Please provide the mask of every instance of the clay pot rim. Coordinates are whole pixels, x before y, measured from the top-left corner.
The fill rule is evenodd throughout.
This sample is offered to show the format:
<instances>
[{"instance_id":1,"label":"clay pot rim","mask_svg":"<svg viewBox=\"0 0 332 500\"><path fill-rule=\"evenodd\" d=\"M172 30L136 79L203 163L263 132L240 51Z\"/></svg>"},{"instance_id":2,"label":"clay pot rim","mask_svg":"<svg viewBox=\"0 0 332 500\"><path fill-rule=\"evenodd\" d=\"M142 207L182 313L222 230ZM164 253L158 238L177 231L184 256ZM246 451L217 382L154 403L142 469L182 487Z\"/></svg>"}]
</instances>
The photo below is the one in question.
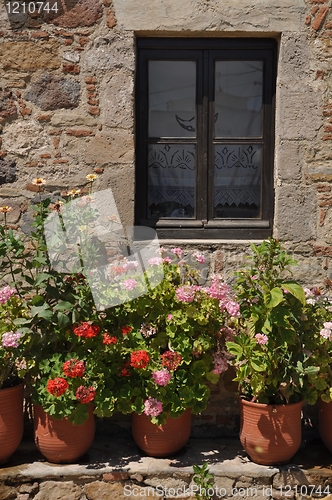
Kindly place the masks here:
<instances>
[{"instance_id":1,"label":"clay pot rim","mask_svg":"<svg viewBox=\"0 0 332 500\"><path fill-rule=\"evenodd\" d=\"M250 401L247 400L242 397L240 397L240 403L244 404L248 406L255 407L263 409L267 409L275 407L277 408L281 408L285 409L290 407L294 408L297 404L297 406L302 406L304 402L303 398L300 401L292 403L285 404L265 403L261 403Z\"/></svg>"},{"instance_id":2,"label":"clay pot rim","mask_svg":"<svg viewBox=\"0 0 332 500\"><path fill-rule=\"evenodd\" d=\"M9 387L1 388L0 390L1 392L13 390L20 388L24 386L24 380L20 380L14 385Z\"/></svg>"}]
</instances>

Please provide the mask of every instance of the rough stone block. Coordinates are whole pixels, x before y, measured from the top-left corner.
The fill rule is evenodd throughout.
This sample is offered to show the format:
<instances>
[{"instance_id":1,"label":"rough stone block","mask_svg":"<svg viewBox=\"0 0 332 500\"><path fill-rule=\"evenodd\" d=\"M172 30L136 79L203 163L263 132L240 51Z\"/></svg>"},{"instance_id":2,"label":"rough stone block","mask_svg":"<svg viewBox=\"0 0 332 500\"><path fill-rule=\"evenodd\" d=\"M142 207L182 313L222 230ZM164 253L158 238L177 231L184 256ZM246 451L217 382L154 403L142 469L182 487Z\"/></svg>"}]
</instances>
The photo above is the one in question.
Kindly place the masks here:
<instances>
[{"instance_id":1,"label":"rough stone block","mask_svg":"<svg viewBox=\"0 0 332 500\"><path fill-rule=\"evenodd\" d=\"M13 71L25 71L32 72L38 70L52 70L60 68L60 60L58 56L59 43L54 40L36 42L22 41L16 42L5 42L1 44L0 59L0 63L4 71L12 70Z\"/></svg>"},{"instance_id":2,"label":"rough stone block","mask_svg":"<svg viewBox=\"0 0 332 500\"><path fill-rule=\"evenodd\" d=\"M111 70L115 67L125 67L132 70L135 70L134 49L134 40L132 34L114 33L110 35L96 38L92 47L86 54L84 60L84 71L92 73L99 70Z\"/></svg>"},{"instance_id":3,"label":"rough stone block","mask_svg":"<svg viewBox=\"0 0 332 500\"><path fill-rule=\"evenodd\" d=\"M6 127L3 133L3 146L5 150L16 155L22 155L24 156L33 151L36 156L39 152L39 149L44 148L50 145L50 140L46 132L35 120L26 120L25 121L13 122Z\"/></svg>"},{"instance_id":4,"label":"rough stone block","mask_svg":"<svg viewBox=\"0 0 332 500\"><path fill-rule=\"evenodd\" d=\"M302 165L304 160L302 159L300 144L296 141L283 141L277 146L276 155L277 160L276 163L276 171L277 177L282 180L289 181L300 180L302 175Z\"/></svg>"},{"instance_id":5,"label":"rough stone block","mask_svg":"<svg viewBox=\"0 0 332 500\"><path fill-rule=\"evenodd\" d=\"M59 482L53 481L46 481L41 483L39 492L35 495L34 500L64 500L62 499L71 500L79 500L81 496L82 488L70 481Z\"/></svg>"},{"instance_id":6,"label":"rough stone block","mask_svg":"<svg viewBox=\"0 0 332 500\"><path fill-rule=\"evenodd\" d=\"M16 105L15 107L14 97L11 91L7 89L0 89L0 117L7 117L12 116L12 117L17 115L17 110Z\"/></svg>"},{"instance_id":7,"label":"rough stone block","mask_svg":"<svg viewBox=\"0 0 332 500\"><path fill-rule=\"evenodd\" d=\"M283 185L276 188L276 200L275 204L276 208L275 219L275 236L282 240L291 241L308 241L316 238L316 210L315 199L316 197L314 189L310 188L294 189L293 185Z\"/></svg>"},{"instance_id":8,"label":"rough stone block","mask_svg":"<svg viewBox=\"0 0 332 500\"><path fill-rule=\"evenodd\" d=\"M107 483L100 481L95 481L91 483L84 486L84 492L89 500L124 500L129 497L124 494L124 489L126 486L130 492L131 486L117 483ZM144 496L139 496L139 498L144 498Z\"/></svg>"},{"instance_id":9,"label":"rough stone block","mask_svg":"<svg viewBox=\"0 0 332 500\"><path fill-rule=\"evenodd\" d=\"M99 97L100 95L100 106L102 111L101 116L104 123L111 127L132 128L134 123L133 115L134 75L127 72L113 72L102 82Z\"/></svg>"},{"instance_id":10,"label":"rough stone block","mask_svg":"<svg viewBox=\"0 0 332 500\"><path fill-rule=\"evenodd\" d=\"M115 130L113 129L107 133L103 131L101 134L91 139L84 152L84 156L86 163L99 167L108 165L111 163L127 163L133 161L134 157L134 139L132 134L123 130Z\"/></svg>"},{"instance_id":11,"label":"rough stone block","mask_svg":"<svg viewBox=\"0 0 332 500\"><path fill-rule=\"evenodd\" d=\"M80 84L72 79L67 79L49 74L43 74L32 84L25 94L25 98L40 107L43 111L48 110L53 110L63 108L75 108L78 106L80 97Z\"/></svg>"},{"instance_id":12,"label":"rough stone block","mask_svg":"<svg viewBox=\"0 0 332 500\"><path fill-rule=\"evenodd\" d=\"M277 109L277 133L280 139L286 139L290 140L301 139L313 140L317 135L318 131L322 124L322 113L318 94L310 87L301 82L296 85L292 85L288 88L282 88L279 92L279 105Z\"/></svg>"},{"instance_id":13,"label":"rough stone block","mask_svg":"<svg viewBox=\"0 0 332 500\"><path fill-rule=\"evenodd\" d=\"M45 21L64 28L75 28L85 26L93 26L99 18L101 18L103 11L102 5L100 0L65 0L65 5L66 7L65 12L59 14L56 18L52 13L44 15Z\"/></svg>"},{"instance_id":14,"label":"rough stone block","mask_svg":"<svg viewBox=\"0 0 332 500\"><path fill-rule=\"evenodd\" d=\"M8 183L12 183L16 181L17 179L16 170L16 162L13 160L5 160L1 159L0 162L0 185Z\"/></svg>"},{"instance_id":15,"label":"rough stone block","mask_svg":"<svg viewBox=\"0 0 332 500\"><path fill-rule=\"evenodd\" d=\"M308 78L310 70L310 66L307 64L310 56L310 47L308 37L304 34L299 35L299 33L283 33L280 46L280 53L279 57L282 62L278 69L278 77L279 83L285 83L302 81Z\"/></svg>"},{"instance_id":16,"label":"rough stone block","mask_svg":"<svg viewBox=\"0 0 332 500\"><path fill-rule=\"evenodd\" d=\"M79 126L93 127L97 125L97 120L93 117L88 115L81 112L73 111L56 111L53 115L51 119L51 124L56 127L81 127Z\"/></svg>"}]
</instances>

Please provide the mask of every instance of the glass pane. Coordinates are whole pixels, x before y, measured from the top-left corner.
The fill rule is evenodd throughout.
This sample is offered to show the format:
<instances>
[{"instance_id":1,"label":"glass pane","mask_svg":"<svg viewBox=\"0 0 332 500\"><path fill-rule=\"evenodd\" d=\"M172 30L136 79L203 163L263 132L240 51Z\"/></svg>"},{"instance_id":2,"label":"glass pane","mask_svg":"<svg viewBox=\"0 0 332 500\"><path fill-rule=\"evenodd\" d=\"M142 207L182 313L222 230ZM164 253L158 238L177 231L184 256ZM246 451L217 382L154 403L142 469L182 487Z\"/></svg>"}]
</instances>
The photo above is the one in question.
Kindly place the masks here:
<instances>
[{"instance_id":1,"label":"glass pane","mask_svg":"<svg viewBox=\"0 0 332 500\"><path fill-rule=\"evenodd\" d=\"M215 67L215 137L261 137L262 133L262 113L263 69L263 61L217 61Z\"/></svg>"},{"instance_id":2,"label":"glass pane","mask_svg":"<svg viewBox=\"0 0 332 500\"><path fill-rule=\"evenodd\" d=\"M261 169L262 145L234 145L230 144L228 145L215 145L214 192L214 217L219 218L256 218L260 216Z\"/></svg>"},{"instance_id":3,"label":"glass pane","mask_svg":"<svg viewBox=\"0 0 332 500\"><path fill-rule=\"evenodd\" d=\"M196 63L193 61L149 61L149 137L195 137L196 123Z\"/></svg>"},{"instance_id":4,"label":"glass pane","mask_svg":"<svg viewBox=\"0 0 332 500\"><path fill-rule=\"evenodd\" d=\"M148 154L148 203L149 217L156 218L187 218L194 217L195 195L195 145L187 144L178 144L174 145L162 144L150 144Z\"/></svg>"}]
</instances>

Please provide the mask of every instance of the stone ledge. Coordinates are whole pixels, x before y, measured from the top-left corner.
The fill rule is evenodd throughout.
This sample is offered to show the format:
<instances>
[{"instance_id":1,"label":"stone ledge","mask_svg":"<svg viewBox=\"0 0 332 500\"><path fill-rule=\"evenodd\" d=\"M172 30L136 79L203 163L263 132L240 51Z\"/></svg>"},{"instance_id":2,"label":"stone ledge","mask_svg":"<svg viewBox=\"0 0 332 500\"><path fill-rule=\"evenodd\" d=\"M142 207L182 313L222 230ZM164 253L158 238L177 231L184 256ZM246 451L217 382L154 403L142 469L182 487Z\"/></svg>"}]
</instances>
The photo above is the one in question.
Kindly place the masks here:
<instances>
[{"instance_id":1,"label":"stone ledge","mask_svg":"<svg viewBox=\"0 0 332 500\"><path fill-rule=\"evenodd\" d=\"M326 497L332 490L332 456L318 437L304 442L290 464L279 466L265 466L254 464L249 460L238 439L234 438L191 438L181 452L167 458L153 458L145 456L134 443L128 430L124 428L122 436L118 428L109 433L97 433L96 438L89 452L79 461L73 464L50 464L42 457L31 439L25 438L9 463L0 468L0 499L35 500L51 500L62 497L68 500L88 500L136 498L172 498L169 492L176 492L175 498L195 499L193 477L193 465L207 462L214 477L213 489L219 492L219 497L249 498L253 496L263 498L296 498L297 491L308 492L314 486L315 490L311 496L318 498Z\"/></svg>"}]
</instances>

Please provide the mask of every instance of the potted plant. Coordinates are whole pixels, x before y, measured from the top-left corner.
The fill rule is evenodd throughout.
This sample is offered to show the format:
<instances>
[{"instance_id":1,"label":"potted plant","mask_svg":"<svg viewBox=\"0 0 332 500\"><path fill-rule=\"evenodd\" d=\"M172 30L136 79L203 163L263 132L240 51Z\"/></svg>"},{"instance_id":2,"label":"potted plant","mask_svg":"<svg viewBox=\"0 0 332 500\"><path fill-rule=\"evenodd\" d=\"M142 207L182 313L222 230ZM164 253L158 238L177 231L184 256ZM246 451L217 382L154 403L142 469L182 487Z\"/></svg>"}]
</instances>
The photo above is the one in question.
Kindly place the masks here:
<instances>
[{"instance_id":1,"label":"potted plant","mask_svg":"<svg viewBox=\"0 0 332 500\"><path fill-rule=\"evenodd\" d=\"M24 423L23 401L24 387L23 381L27 366L24 355L27 338L25 333L19 329L19 318L27 314L27 311L23 302L14 289L6 284L0 291L0 463L7 462L20 443L23 435ZM4 207L0 207L0 211L4 211Z\"/></svg>"},{"instance_id":2,"label":"potted plant","mask_svg":"<svg viewBox=\"0 0 332 500\"><path fill-rule=\"evenodd\" d=\"M233 357L233 364L236 370L236 380L239 385L241 412L241 423L240 438L242 444L253 461L262 464L288 463L299 447L301 442L301 411L303 399L310 395L309 377L317 371L305 346L306 331L308 324L305 312L306 300L304 291L301 285L292 279L291 267L296 262L282 249L279 241L271 237L257 246L252 244L251 265L236 274L235 288L240 305L241 315L239 323L239 332L226 345L229 352Z\"/></svg>"},{"instance_id":3,"label":"potted plant","mask_svg":"<svg viewBox=\"0 0 332 500\"><path fill-rule=\"evenodd\" d=\"M306 313L310 327L307 331L305 342L306 347L311 357L311 362L317 369L316 373L309 376L309 380L311 387L310 398L306 398L311 405L318 401L318 426L320 437L328 449L332 453L331 423L332 417L332 313L331 282L328 278L322 287L305 288L306 299L307 303L306 309Z\"/></svg>"},{"instance_id":4,"label":"potted plant","mask_svg":"<svg viewBox=\"0 0 332 500\"><path fill-rule=\"evenodd\" d=\"M201 413L206 407L210 393L209 384L218 382L221 373L227 369L228 365L225 355L225 339L229 338L239 315L239 307L230 288L220 276L214 276L207 287L201 280L206 270L205 258L203 254L196 252L185 254L180 248L160 249L150 258L143 277L138 271L139 263L134 259L125 260L113 269L112 285L106 293L117 296L121 303L105 312L104 326L110 333L109 344L110 360L108 366L115 382L113 391L114 409L119 412L132 414L132 430L135 441L148 455L161 456L177 451L186 443L190 433L191 414ZM149 289L147 293L140 293L140 288L147 283L154 283L159 276L159 284ZM185 429L180 431L177 427L183 420ZM130 295L133 291L137 297L130 300Z\"/></svg>"},{"instance_id":5,"label":"potted plant","mask_svg":"<svg viewBox=\"0 0 332 500\"><path fill-rule=\"evenodd\" d=\"M81 212L88 231L95 221L97 212L90 202L89 193L96 175L92 174L88 176L89 189L84 197L78 189L63 194L62 199L43 192L44 180L39 178L32 182L38 186L38 197L32 209L33 213L29 235L24 234L9 227L6 223L6 215L10 208L3 209L4 224L1 228L0 254L2 258L0 268L2 279L10 281L15 293L11 296L9 304L13 311L14 304L25 304L15 321L20 327L18 332L25 335L24 354L29 373L28 384L34 405L35 443L48 459L55 462L66 462L74 460L84 453L90 446L94 435L94 410L99 401L105 404L108 373L103 362L103 351L107 346L103 343L102 326L81 261L81 252L75 253L73 246L63 260L59 270L51 262L45 234L45 221L55 213L58 221L63 222L64 206L80 196L79 204L71 204L77 211L69 209L68 231L78 221L74 218ZM91 245L84 245L84 260L98 256L98 242L89 240ZM45 448L43 441L47 434L58 441ZM76 432L79 436L79 446L74 445L72 439ZM60 243L56 231L52 236L55 241L51 248ZM0 323L0 334L3 329L14 330L10 325L5 327ZM70 427L70 432L60 430L62 424ZM66 258L73 255L74 265ZM69 270L63 267L65 262L69 265ZM82 445L83 437L87 437L86 443ZM70 247L70 242L64 240L65 244ZM45 430L51 426L51 433Z\"/></svg>"}]
</instances>

